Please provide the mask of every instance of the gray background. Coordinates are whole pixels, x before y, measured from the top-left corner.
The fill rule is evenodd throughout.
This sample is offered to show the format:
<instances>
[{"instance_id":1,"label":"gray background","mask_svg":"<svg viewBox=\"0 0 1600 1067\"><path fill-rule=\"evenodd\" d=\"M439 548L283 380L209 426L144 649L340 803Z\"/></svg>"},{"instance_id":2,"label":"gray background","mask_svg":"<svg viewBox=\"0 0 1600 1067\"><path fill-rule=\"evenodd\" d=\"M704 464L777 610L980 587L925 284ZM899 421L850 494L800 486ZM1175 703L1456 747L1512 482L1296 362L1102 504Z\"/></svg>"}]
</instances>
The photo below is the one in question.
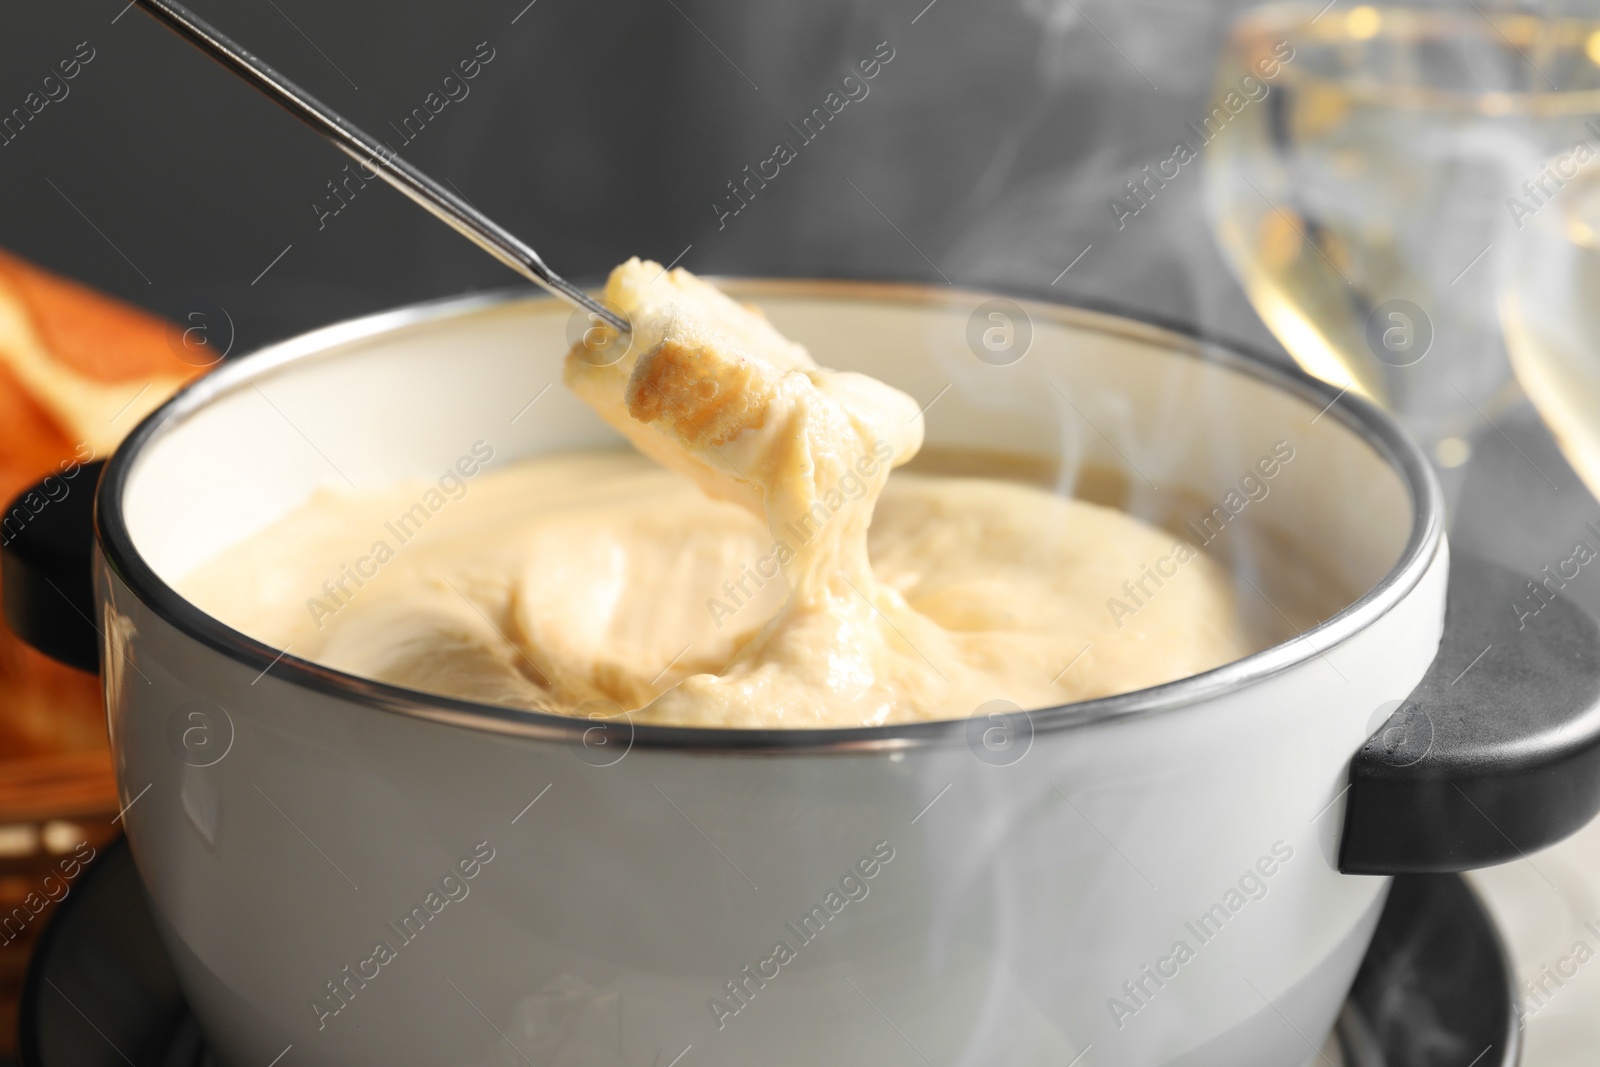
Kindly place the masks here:
<instances>
[{"instance_id":1,"label":"gray background","mask_svg":"<svg viewBox=\"0 0 1600 1067\"><path fill-rule=\"evenodd\" d=\"M464 100L448 105L403 153L534 245L562 274L591 279L632 253L667 262L692 244L682 263L704 273L865 276L995 284L1041 292L1087 244L1096 246L1053 290L1059 295L1107 299L1163 316L1263 337L1229 281L1220 295L1197 292L1191 277L1228 280L1204 233L1193 178L1118 234L1108 204L1110 192L1181 133L1182 120L1202 111L1223 22L1216 4L1019 2L749 3L703 0L462 0L447 4L288 0L200 0L195 10L380 138L483 41L496 51ZM58 270L175 317L200 301L227 307L245 347L343 317L428 297L515 283L515 279L388 189L372 185L320 230L313 205L346 159L122 0L85 1L11 8L0 50L0 110L15 106L81 40L97 49L65 101L49 105L0 155L0 243ZM882 40L896 57L749 207L719 230L712 202L791 131ZM293 246L263 279L250 282L289 245Z\"/></svg>"},{"instance_id":2,"label":"gray background","mask_svg":"<svg viewBox=\"0 0 1600 1067\"><path fill-rule=\"evenodd\" d=\"M482 41L496 51L465 99L447 106L403 153L534 245L559 272L588 281L633 253L711 273L883 277L972 284L1120 307L1274 350L1212 245L1200 205L1201 175L1187 172L1119 231L1107 201L1142 165L1168 152L1186 120L1202 114L1232 0L893 0L885 3L674 0L459 0L448 5L364 0L201 0L196 10L371 132L383 136ZM320 230L313 206L346 159L123 0L9 6L0 46L0 111L15 107L82 40L97 50L63 101L48 105L0 155L0 243L46 266L178 319L193 307L224 306L236 325L235 353L329 321L426 298L518 284L514 277L387 188L372 183ZM1454 539L1531 572L1569 552L1597 508L1526 405L1477 433ZM896 58L751 204L719 230L713 205L730 181L771 151L882 40ZM1600 589L1578 580L1571 595L1600 608Z\"/></svg>"}]
</instances>

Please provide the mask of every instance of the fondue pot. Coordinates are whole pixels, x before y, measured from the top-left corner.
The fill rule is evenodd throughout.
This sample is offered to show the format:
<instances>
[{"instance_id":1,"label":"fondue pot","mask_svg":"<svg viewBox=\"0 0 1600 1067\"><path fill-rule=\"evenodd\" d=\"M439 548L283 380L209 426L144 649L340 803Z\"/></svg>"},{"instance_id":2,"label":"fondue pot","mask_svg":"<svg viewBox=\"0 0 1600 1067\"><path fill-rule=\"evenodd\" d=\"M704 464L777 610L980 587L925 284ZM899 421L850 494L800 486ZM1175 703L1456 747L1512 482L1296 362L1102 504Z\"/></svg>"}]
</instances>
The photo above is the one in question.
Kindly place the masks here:
<instances>
[{"instance_id":1,"label":"fondue pot","mask_svg":"<svg viewBox=\"0 0 1600 1067\"><path fill-rule=\"evenodd\" d=\"M1042 710L981 709L959 721L820 731L693 729L557 716L430 695L350 676L253 639L193 607L173 587L190 568L279 518L321 487L368 489L441 474L481 440L499 465L565 450L619 445L619 438L559 384L569 310L543 298L478 296L404 309L322 329L221 366L146 419L109 461L95 497L91 604L77 636L63 630L61 603L91 564L64 573L66 534L27 539L70 513L73 497L42 507L6 555L4 585L14 626L70 658L99 656L128 840L189 999L222 1063L511 1065L1164 1064L1290 1067L1314 1060L1366 949L1393 873L1456 871L1511 860L1570 833L1600 808L1600 629L1563 595L1559 573L1522 576L1448 551L1438 488L1423 457L1388 417L1358 397L1232 348L1108 314L941 288L833 282L728 282L825 363L878 376L927 404L928 450L1033 457L1057 489L1114 502L1212 553L1235 574L1241 613L1277 643L1239 661L1158 687Z\"/></svg>"}]
</instances>

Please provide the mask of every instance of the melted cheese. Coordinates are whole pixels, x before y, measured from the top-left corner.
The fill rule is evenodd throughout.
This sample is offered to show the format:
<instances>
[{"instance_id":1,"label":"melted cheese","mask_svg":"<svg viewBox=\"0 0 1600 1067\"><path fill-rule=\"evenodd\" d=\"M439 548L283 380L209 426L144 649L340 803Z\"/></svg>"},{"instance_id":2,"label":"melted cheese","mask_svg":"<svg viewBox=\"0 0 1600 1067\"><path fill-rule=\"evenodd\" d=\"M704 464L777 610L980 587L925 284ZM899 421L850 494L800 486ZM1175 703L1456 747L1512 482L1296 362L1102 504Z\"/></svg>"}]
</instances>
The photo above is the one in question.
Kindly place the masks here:
<instances>
[{"instance_id":1,"label":"melted cheese","mask_svg":"<svg viewBox=\"0 0 1600 1067\"><path fill-rule=\"evenodd\" d=\"M181 589L201 607L262 640L347 672L436 693L576 715L628 711L637 722L746 727L860 726L969 716L1000 701L1031 709L1156 685L1218 666L1260 647L1239 620L1227 574L1188 545L1123 513L1010 482L889 473L920 449L923 419L912 399L873 378L824 369L759 316L690 275L634 260L615 271L605 296L634 320L628 351L574 348L565 380L644 453L580 453L529 460L469 482L401 544L394 521L433 487L408 485L372 495L328 491L192 574ZM1109 608L1152 559L1177 560L1133 614Z\"/></svg>"}]
</instances>

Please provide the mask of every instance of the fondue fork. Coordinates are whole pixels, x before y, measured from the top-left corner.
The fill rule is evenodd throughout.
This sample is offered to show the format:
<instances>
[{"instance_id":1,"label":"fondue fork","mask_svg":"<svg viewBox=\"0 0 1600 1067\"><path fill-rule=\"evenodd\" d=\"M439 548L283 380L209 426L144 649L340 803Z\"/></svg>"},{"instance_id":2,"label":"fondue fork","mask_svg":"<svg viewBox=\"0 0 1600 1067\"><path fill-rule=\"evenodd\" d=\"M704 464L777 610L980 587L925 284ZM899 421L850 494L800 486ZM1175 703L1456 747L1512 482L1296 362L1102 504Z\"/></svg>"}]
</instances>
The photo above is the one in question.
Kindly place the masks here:
<instances>
[{"instance_id":1,"label":"fondue fork","mask_svg":"<svg viewBox=\"0 0 1600 1067\"><path fill-rule=\"evenodd\" d=\"M631 326L625 318L607 308L550 269L535 250L399 156L393 150L278 73L275 69L174 0L132 0L136 5L268 97L362 165L507 266L566 301L591 313L624 334Z\"/></svg>"}]
</instances>

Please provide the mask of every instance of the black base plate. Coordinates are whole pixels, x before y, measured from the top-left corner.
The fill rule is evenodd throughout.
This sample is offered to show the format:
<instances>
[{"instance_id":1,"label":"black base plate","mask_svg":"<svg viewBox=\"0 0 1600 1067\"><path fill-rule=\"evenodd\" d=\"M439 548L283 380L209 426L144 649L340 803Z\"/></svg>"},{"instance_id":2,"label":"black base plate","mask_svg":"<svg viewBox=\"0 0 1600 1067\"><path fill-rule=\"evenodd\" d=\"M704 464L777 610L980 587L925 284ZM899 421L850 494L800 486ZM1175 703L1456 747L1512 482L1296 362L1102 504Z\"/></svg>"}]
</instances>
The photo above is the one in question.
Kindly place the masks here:
<instances>
[{"instance_id":1,"label":"black base plate","mask_svg":"<svg viewBox=\"0 0 1600 1067\"><path fill-rule=\"evenodd\" d=\"M20 1067L212 1067L212 1061L157 934L150 908L125 841L120 839L103 852L60 906L41 938L24 987L19 1020ZM1350 1067L1515 1067L1519 1053L1517 1015L1509 963L1492 921L1467 883L1455 874L1398 877L1337 1027L1338 1051Z\"/></svg>"}]
</instances>

